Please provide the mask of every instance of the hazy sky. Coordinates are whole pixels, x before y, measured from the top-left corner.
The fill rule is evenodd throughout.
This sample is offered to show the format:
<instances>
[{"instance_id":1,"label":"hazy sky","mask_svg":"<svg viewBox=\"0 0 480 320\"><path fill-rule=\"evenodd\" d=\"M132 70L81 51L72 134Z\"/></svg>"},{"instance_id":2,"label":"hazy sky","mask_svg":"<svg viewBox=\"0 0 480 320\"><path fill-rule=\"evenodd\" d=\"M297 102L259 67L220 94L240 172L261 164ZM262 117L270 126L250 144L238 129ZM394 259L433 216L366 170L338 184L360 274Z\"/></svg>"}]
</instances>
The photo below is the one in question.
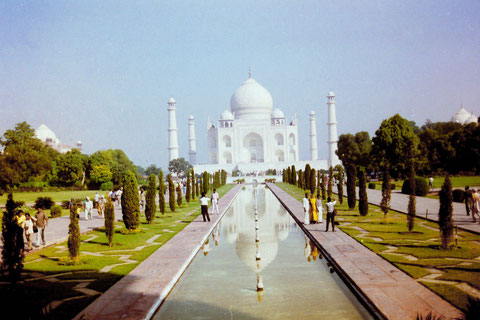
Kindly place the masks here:
<instances>
[{"instance_id":1,"label":"hazy sky","mask_svg":"<svg viewBox=\"0 0 480 320\"><path fill-rule=\"evenodd\" d=\"M296 113L300 124L300 159L309 157L308 115L311 110L317 111L319 157L326 160L327 118L326 95L330 89L336 93L338 134L368 130L372 136L382 120L397 113L422 125L426 119L447 122L462 104L478 116L480 111L480 1L207 1L22 1L6 0L0 2L0 134L24 120L36 128L44 122L66 143L83 140L85 153L108 148L121 148L138 165L146 166L153 163L165 167L168 161L167 142L167 101L171 95L176 99L179 131L180 155L188 159L187 138L187 118L190 113L196 117L197 148L201 162L206 160L206 123L208 114L215 120L229 105L231 95L248 77L248 67L252 67L253 77L272 93L275 107L281 108L289 119Z\"/></svg>"}]
</instances>

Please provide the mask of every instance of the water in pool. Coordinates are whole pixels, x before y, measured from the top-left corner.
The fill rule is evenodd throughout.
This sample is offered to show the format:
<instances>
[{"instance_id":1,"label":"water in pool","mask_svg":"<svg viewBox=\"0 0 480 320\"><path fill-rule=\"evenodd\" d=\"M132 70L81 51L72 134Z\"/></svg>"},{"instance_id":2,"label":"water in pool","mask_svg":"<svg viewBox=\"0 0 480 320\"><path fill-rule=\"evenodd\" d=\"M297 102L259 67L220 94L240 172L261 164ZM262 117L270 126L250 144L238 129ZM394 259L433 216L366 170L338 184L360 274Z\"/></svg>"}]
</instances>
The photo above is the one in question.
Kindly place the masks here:
<instances>
[{"instance_id":1,"label":"water in pool","mask_svg":"<svg viewBox=\"0 0 480 320\"><path fill-rule=\"evenodd\" d=\"M305 235L271 192L262 185L256 187L248 186L242 190L216 228L155 315L153 319L373 319L369 313L349 290L336 273L330 273L330 269L318 250ZM263 285L263 291L256 290Z\"/></svg>"}]
</instances>

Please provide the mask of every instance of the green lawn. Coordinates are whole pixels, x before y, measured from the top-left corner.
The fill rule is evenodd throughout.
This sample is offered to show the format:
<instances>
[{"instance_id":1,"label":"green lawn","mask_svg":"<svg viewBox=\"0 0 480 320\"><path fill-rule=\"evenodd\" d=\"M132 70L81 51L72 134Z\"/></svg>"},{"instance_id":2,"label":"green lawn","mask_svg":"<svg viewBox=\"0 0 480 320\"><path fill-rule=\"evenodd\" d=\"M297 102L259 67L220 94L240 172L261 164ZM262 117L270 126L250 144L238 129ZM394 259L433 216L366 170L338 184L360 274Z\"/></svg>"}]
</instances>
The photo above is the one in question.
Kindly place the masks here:
<instances>
[{"instance_id":1,"label":"green lawn","mask_svg":"<svg viewBox=\"0 0 480 320\"><path fill-rule=\"evenodd\" d=\"M448 250L443 250L438 247L440 243L438 225L418 218L415 221L414 233L407 233L406 214L390 211L387 215L387 223L383 223L383 214L377 206L369 205L369 214L364 217L359 215L357 209L352 211L347 208L346 197L342 205L337 206L339 227L345 232L370 249L392 263L405 272L460 309L465 309L468 294L454 286L455 282L463 282L480 291L480 235L465 231L458 230L458 246ZM292 185L281 183L276 184L289 193L300 202L304 195L304 191ZM440 274L437 280L445 280L452 281L452 283L436 283L425 281L422 278L430 274L429 268L435 268ZM335 194L334 198L338 198Z\"/></svg>"},{"instance_id":2,"label":"green lawn","mask_svg":"<svg viewBox=\"0 0 480 320\"><path fill-rule=\"evenodd\" d=\"M141 218L140 232L128 234L123 233L125 227L122 222L116 223L116 232L114 236L114 247L106 246L107 241L103 230L96 230L82 236L82 244L80 249L84 263L73 266L59 265L59 259L68 256L68 250L65 242L57 244L27 256L25 260L24 273L21 281L14 289L5 283L0 283L0 301L6 305L14 306L19 303L29 308L17 307L18 314L15 319L22 319L27 318L27 313L31 312L31 318L38 319L39 310L54 301L64 301L50 313L54 319L71 319L99 296L96 294L89 296L82 293L83 287L103 293L126 274L160 247L192 221L199 215L199 208L198 199L189 204L185 203L173 213L168 210L164 216L157 211L156 219L153 224L147 224L144 217ZM221 197L235 185L227 185L217 189ZM101 270L116 264L122 264L107 270ZM134 249L140 246L146 246L138 251ZM125 263L125 259L132 260L132 263Z\"/></svg>"},{"instance_id":3,"label":"green lawn","mask_svg":"<svg viewBox=\"0 0 480 320\"><path fill-rule=\"evenodd\" d=\"M72 199L70 198L78 198L89 197L93 199L96 193L107 195L108 191L84 190L86 191L60 191L38 192L14 192L13 197L15 201L23 201L27 204L30 203L34 203L37 198L41 196L44 197L51 197L55 202L59 202ZM8 194L6 193L0 196L0 202L3 206L6 202Z\"/></svg>"},{"instance_id":4,"label":"green lawn","mask_svg":"<svg viewBox=\"0 0 480 320\"><path fill-rule=\"evenodd\" d=\"M468 185L469 186L473 186L480 187L480 176L452 176L450 177L452 184L452 188L463 188ZM445 179L445 176L433 176L434 180L433 184L434 188L441 188L442 185ZM396 190L400 190L403 184L403 180L399 180L397 181L392 181L396 186ZM381 185L382 181L378 181L374 183ZM428 177L424 178L428 180Z\"/></svg>"}]
</instances>

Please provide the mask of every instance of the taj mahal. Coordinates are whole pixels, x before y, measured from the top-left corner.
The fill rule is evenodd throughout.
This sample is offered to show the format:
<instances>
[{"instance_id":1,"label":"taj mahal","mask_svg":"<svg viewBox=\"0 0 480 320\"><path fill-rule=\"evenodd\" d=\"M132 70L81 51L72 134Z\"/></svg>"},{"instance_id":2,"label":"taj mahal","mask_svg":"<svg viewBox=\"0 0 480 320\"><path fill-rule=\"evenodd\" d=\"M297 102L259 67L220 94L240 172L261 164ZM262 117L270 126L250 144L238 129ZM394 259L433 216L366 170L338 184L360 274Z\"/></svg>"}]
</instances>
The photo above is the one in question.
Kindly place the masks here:
<instances>
[{"instance_id":1,"label":"taj mahal","mask_svg":"<svg viewBox=\"0 0 480 320\"><path fill-rule=\"evenodd\" d=\"M299 160L299 146L305 146L306 139L299 137L298 130L299 125L295 115L289 119L285 115L279 108L274 108L273 98L267 89L257 82L249 70L249 77L242 85L235 90L230 100L230 110L223 111L217 122L212 122L209 116L207 123L207 151L208 163L197 164L197 156L194 115L190 115L188 120L189 132L189 153L188 161L193 165L196 172L212 172L223 169L229 172L238 170L244 173L265 171L269 169L281 170L292 165L302 169L307 162L315 169L327 169L340 163L336 154L338 138L337 134L335 110L335 94L331 91L327 94L328 121L328 157L325 161L318 158L316 115L314 111L309 113L310 131L310 159L306 161ZM176 103L173 97L168 100L169 125L168 129L169 135L169 161L179 157L176 117Z\"/></svg>"}]
</instances>

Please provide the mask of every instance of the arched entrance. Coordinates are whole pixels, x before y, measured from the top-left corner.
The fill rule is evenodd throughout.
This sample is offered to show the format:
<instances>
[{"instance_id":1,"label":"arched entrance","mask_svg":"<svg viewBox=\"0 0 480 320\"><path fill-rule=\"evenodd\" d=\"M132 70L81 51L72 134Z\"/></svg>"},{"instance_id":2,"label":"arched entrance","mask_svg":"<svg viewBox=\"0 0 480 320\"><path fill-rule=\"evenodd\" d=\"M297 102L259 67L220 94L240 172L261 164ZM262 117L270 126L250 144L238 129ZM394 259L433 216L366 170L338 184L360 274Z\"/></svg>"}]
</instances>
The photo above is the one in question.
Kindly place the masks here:
<instances>
[{"instance_id":1,"label":"arched entrance","mask_svg":"<svg viewBox=\"0 0 480 320\"><path fill-rule=\"evenodd\" d=\"M258 134L253 132L248 134L244 137L242 147L243 147L242 158L243 162L248 162L252 163L259 162L264 162L263 141L262 137Z\"/></svg>"}]
</instances>

